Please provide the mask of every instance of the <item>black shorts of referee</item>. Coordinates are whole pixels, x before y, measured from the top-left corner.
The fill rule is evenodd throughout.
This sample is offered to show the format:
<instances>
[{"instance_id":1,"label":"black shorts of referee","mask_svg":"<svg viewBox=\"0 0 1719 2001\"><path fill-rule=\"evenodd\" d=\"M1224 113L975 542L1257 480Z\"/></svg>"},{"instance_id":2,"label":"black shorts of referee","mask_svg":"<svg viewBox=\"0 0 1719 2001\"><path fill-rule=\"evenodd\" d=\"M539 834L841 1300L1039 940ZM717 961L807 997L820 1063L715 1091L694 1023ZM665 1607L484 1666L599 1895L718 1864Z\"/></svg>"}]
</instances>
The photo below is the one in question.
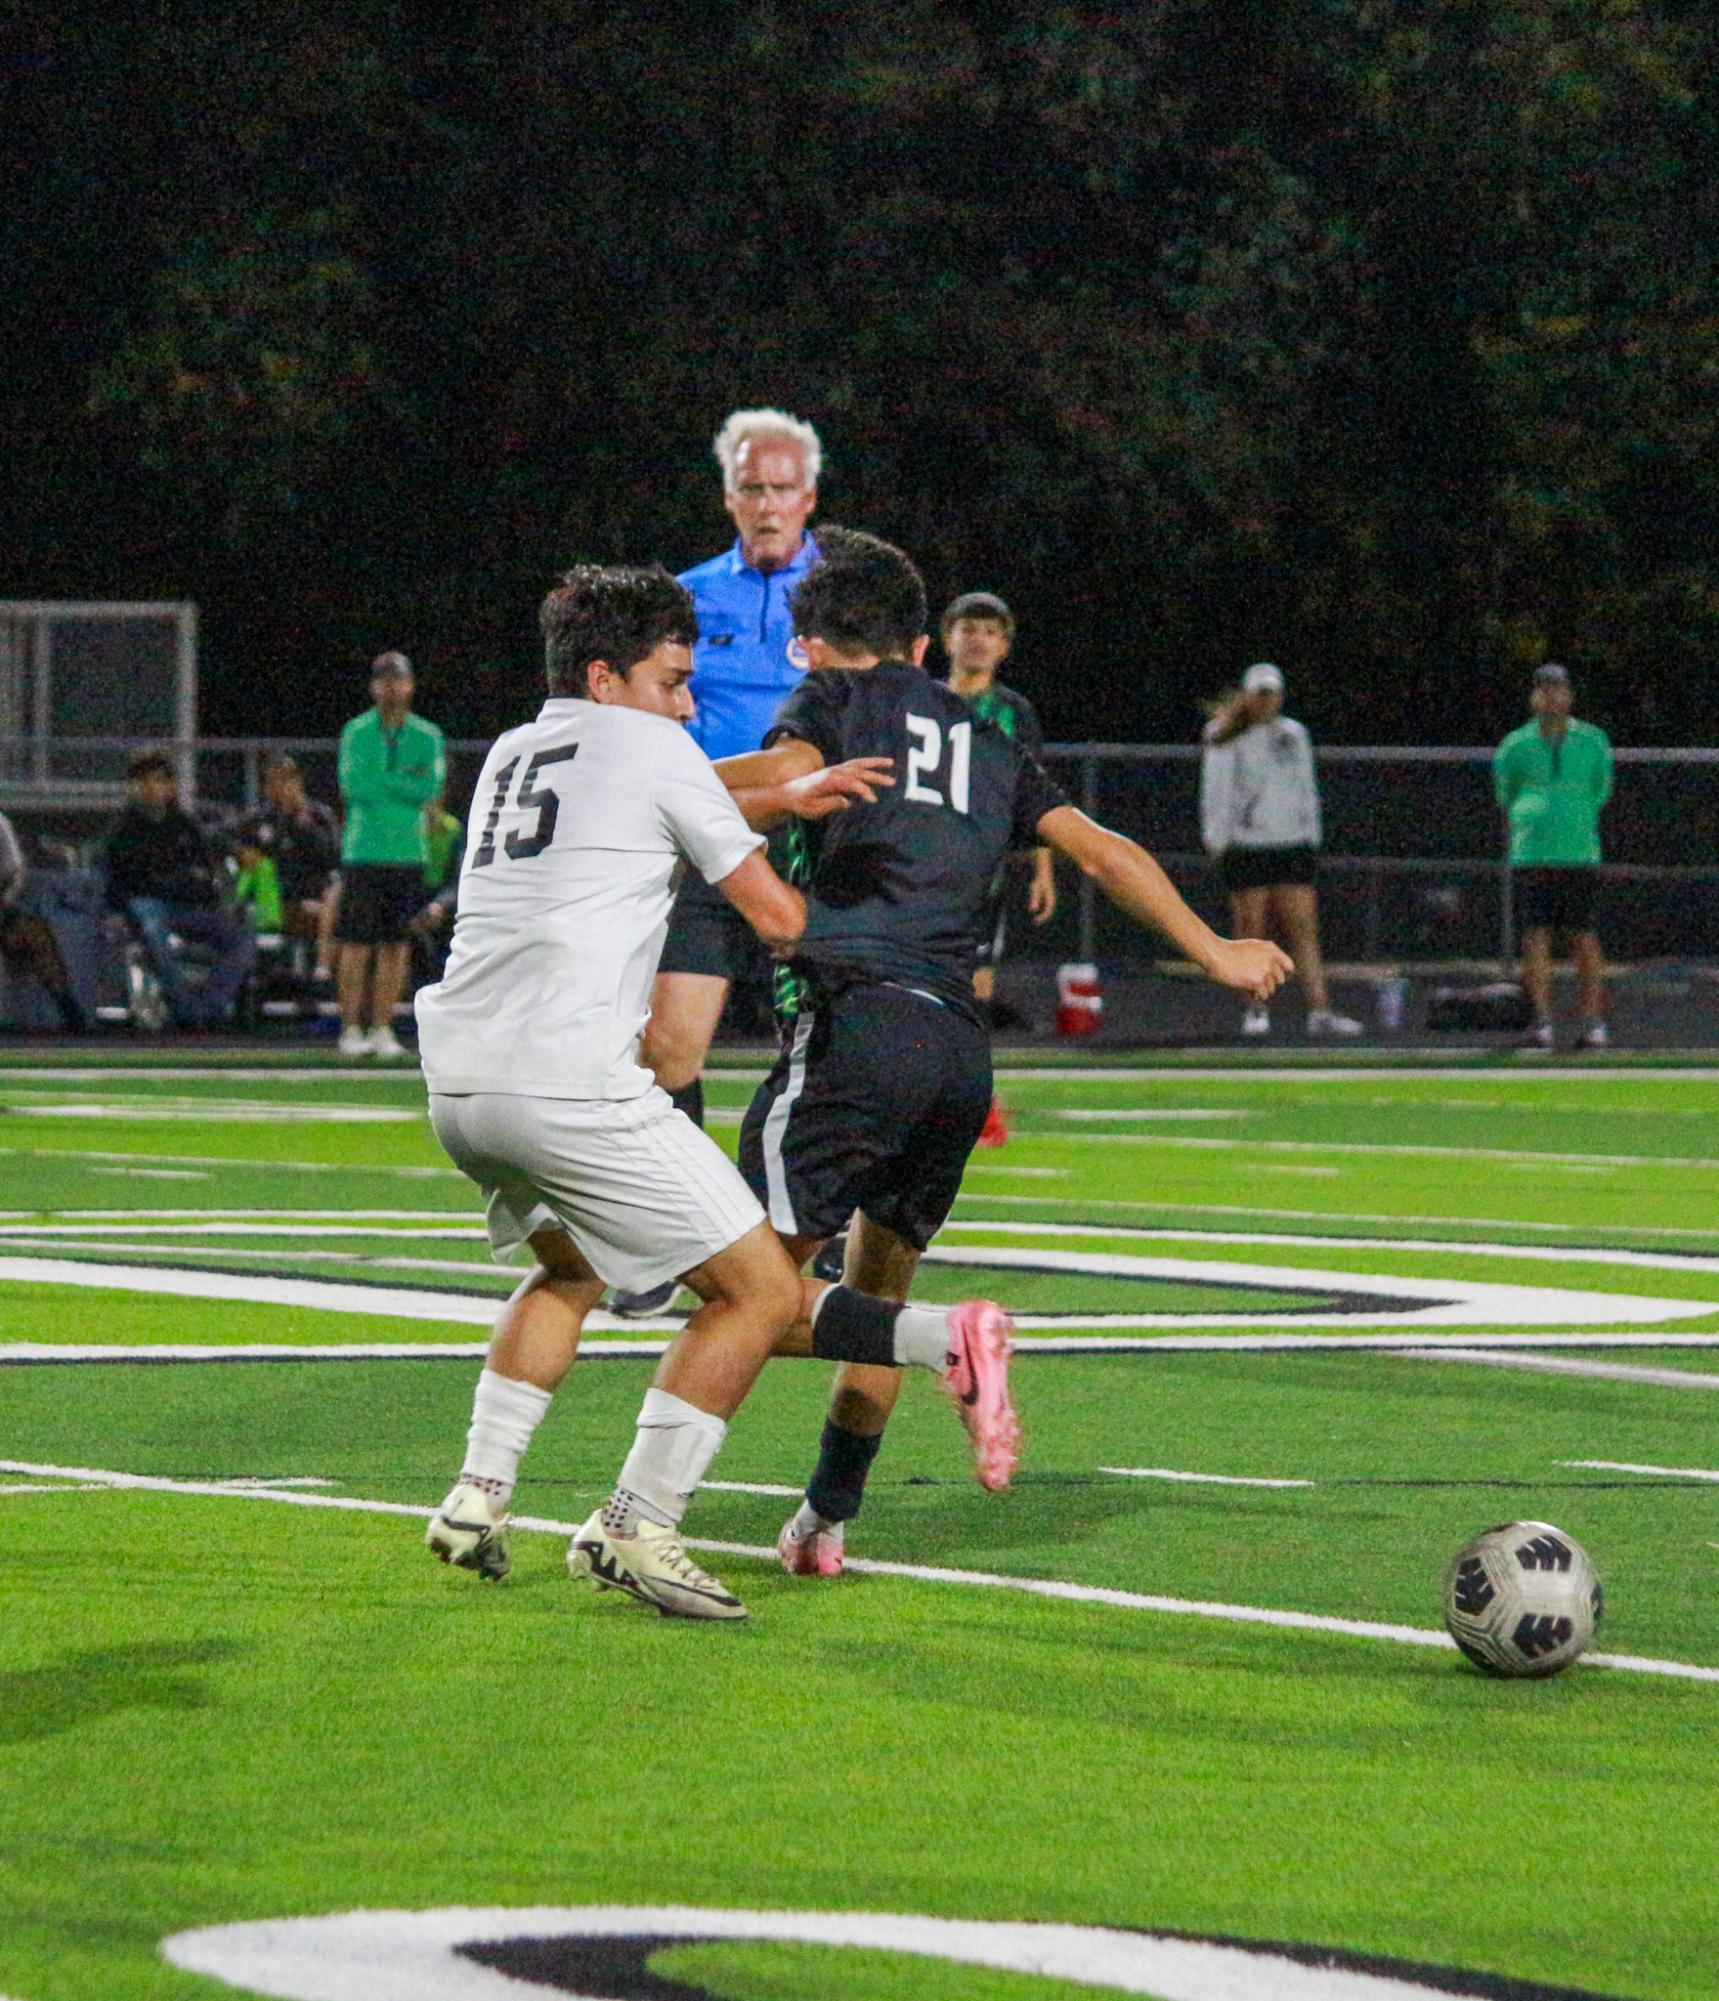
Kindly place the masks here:
<instances>
[{"instance_id":1,"label":"black shorts of referee","mask_svg":"<svg viewBox=\"0 0 1719 2001\"><path fill-rule=\"evenodd\" d=\"M823 1239L844 1231L855 1209L922 1251L948 1217L991 1102L992 1070L988 1037L975 1019L962 1009L903 987L870 981L815 995L798 1017L774 1068L745 1113L739 1149L740 1170L782 1236Z\"/></svg>"},{"instance_id":2,"label":"black shorts of referee","mask_svg":"<svg viewBox=\"0 0 1719 2001\"><path fill-rule=\"evenodd\" d=\"M410 940L412 922L430 899L422 865L347 862L340 869L340 901L333 934L338 942L366 946L404 944Z\"/></svg>"},{"instance_id":3,"label":"black shorts of referee","mask_svg":"<svg viewBox=\"0 0 1719 2001\"><path fill-rule=\"evenodd\" d=\"M1221 885L1230 893L1283 886L1312 886L1317 876L1318 851L1311 843L1285 846L1231 847L1218 856L1217 867Z\"/></svg>"},{"instance_id":4,"label":"black shorts of referee","mask_svg":"<svg viewBox=\"0 0 1719 2001\"><path fill-rule=\"evenodd\" d=\"M658 969L660 973L693 974L722 978L736 984L767 978L772 964L755 931L729 902L696 871L689 867L674 900Z\"/></svg>"},{"instance_id":5,"label":"black shorts of referee","mask_svg":"<svg viewBox=\"0 0 1719 2001\"><path fill-rule=\"evenodd\" d=\"M1513 913L1518 929L1547 929L1575 934L1595 930L1600 871L1593 865L1573 864L1567 865L1516 867L1512 874Z\"/></svg>"}]
</instances>

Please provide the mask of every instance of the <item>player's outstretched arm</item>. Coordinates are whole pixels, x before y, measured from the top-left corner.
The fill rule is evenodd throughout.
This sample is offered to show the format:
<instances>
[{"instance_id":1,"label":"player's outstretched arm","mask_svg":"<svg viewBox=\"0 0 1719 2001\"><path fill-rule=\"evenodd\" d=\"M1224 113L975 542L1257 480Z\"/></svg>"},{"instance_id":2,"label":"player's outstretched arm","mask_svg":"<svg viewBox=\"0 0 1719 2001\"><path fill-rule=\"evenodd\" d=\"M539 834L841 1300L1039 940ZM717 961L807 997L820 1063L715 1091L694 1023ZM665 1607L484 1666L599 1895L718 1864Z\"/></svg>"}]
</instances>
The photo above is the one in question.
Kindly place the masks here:
<instances>
[{"instance_id":1,"label":"player's outstretched arm","mask_svg":"<svg viewBox=\"0 0 1719 2001\"><path fill-rule=\"evenodd\" d=\"M803 739L787 738L770 749L718 761L714 767L752 829L766 832L788 817L817 821L860 804L874 803L879 789L894 785L892 759L866 756L826 767L821 751Z\"/></svg>"},{"instance_id":2,"label":"player's outstretched arm","mask_svg":"<svg viewBox=\"0 0 1719 2001\"><path fill-rule=\"evenodd\" d=\"M714 885L773 952L782 953L798 941L806 925L806 906L803 896L777 874L761 851L754 851L734 870Z\"/></svg>"},{"instance_id":3,"label":"player's outstretched arm","mask_svg":"<svg viewBox=\"0 0 1719 2001\"><path fill-rule=\"evenodd\" d=\"M1037 823L1038 837L1070 859L1114 903L1141 924L1158 930L1217 982L1265 1001L1294 969L1290 957L1271 941L1221 938L1190 908L1153 857L1132 840L1098 824L1074 807L1064 805L1047 812Z\"/></svg>"}]
</instances>

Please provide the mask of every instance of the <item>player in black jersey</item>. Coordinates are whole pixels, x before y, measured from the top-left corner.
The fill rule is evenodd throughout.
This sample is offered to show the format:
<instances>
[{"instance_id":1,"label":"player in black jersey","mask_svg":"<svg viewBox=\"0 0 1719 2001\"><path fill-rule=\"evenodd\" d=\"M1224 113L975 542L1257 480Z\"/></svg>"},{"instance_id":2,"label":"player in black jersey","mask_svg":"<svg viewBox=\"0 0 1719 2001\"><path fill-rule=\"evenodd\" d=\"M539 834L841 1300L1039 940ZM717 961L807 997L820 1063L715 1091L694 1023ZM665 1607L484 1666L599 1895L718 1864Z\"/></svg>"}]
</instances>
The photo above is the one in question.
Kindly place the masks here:
<instances>
[{"instance_id":1,"label":"player in black jersey","mask_svg":"<svg viewBox=\"0 0 1719 2001\"><path fill-rule=\"evenodd\" d=\"M723 762L723 778L739 792L859 756L891 758L896 784L874 801L808 830L799 875L808 898L807 926L788 963L786 1046L744 1118L739 1164L799 1265L855 1216L846 1258L847 1285L903 1301L920 1256L948 1214L991 1099L991 1053L974 1001L971 975L991 880L1004 854L1043 841L1075 863L1126 913L1164 933L1220 983L1263 1000L1293 968L1284 952L1264 940L1222 940L1189 908L1149 854L1078 812L1022 745L923 672L928 605L918 572L904 553L868 534L824 530L819 560L793 594L794 629L812 671L785 702L760 754ZM895 1368L848 1364L841 1370L807 1502L781 1533L780 1554L791 1573L831 1575L840 1570L842 1525L855 1514L901 1379Z\"/></svg>"}]
</instances>

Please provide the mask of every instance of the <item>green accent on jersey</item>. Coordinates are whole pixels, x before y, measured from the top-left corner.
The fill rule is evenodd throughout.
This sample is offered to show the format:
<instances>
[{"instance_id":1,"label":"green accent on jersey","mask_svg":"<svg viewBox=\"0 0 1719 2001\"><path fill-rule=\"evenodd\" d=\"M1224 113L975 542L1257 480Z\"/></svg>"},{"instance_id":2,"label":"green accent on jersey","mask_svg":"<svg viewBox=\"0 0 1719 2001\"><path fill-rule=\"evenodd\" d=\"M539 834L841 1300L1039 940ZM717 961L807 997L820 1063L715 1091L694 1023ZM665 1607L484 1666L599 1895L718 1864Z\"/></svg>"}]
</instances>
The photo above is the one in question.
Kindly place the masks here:
<instances>
[{"instance_id":1,"label":"green accent on jersey","mask_svg":"<svg viewBox=\"0 0 1719 2001\"><path fill-rule=\"evenodd\" d=\"M981 720L993 723L1012 739L1018 735L1020 714L1013 691L994 681L990 686L976 695L966 698L974 712Z\"/></svg>"},{"instance_id":2,"label":"green accent on jersey","mask_svg":"<svg viewBox=\"0 0 1719 2001\"><path fill-rule=\"evenodd\" d=\"M805 823L792 819L771 841L771 858L784 878L792 885L803 890L810 882L813 864L812 843ZM791 964L783 963L775 968L772 985L772 1003L778 1022L787 1023L796 1020L805 1006L808 989L808 982Z\"/></svg>"},{"instance_id":3,"label":"green accent on jersey","mask_svg":"<svg viewBox=\"0 0 1719 2001\"><path fill-rule=\"evenodd\" d=\"M374 707L351 720L342 732L339 757L339 782L347 814L341 850L343 862L424 866L429 857L423 809L442 789L447 768L442 730L410 713L396 729L386 729Z\"/></svg>"},{"instance_id":4,"label":"green accent on jersey","mask_svg":"<svg viewBox=\"0 0 1719 2001\"><path fill-rule=\"evenodd\" d=\"M1613 788L1613 752L1604 730L1573 718L1559 737L1545 737L1536 719L1508 735L1499 746L1494 759L1495 794L1510 823L1510 862L1530 866L1582 866L1600 863L1599 815Z\"/></svg>"}]
</instances>

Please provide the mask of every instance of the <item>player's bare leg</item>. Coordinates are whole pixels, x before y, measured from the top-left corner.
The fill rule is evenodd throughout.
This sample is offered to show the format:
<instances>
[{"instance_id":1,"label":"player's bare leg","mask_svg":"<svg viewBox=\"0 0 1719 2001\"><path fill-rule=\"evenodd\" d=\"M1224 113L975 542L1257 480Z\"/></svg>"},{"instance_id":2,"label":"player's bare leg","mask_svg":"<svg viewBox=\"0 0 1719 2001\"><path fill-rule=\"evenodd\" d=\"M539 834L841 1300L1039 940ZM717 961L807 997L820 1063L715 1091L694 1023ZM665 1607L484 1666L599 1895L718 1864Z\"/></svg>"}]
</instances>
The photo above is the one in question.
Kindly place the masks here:
<instances>
[{"instance_id":1,"label":"player's bare leg","mask_svg":"<svg viewBox=\"0 0 1719 2001\"><path fill-rule=\"evenodd\" d=\"M430 1523L424 1540L435 1555L492 1581L507 1573L506 1520L520 1461L557 1388L572 1367L586 1314L601 1296L604 1286L569 1238L557 1228L545 1228L529 1239L538 1263L509 1298L497 1320L476 1395L461 1476Z\"/></svg>"},{"instance_id":2,"label":"player's bare leg","mask_svg":"<svg viewBox=\"0 0 1719 2001\"><path fill-rule=\"evenodd\" d=\"M365 1020L366 998L370 982L372 950L369 946L341 941L336 944L337 997L341 1023L340 1054L344 1056L364 1055L370 1052Z\"/></svg>"},{"instance_id":3,"label":"player's bare leg","mask_svg":"<svg viewBox=\"0 0 1719 2001\"><path fill-rule=\"evenodd\" d=\"M723 1619L744 1617L742 1603L686 1555L677 1533L683 1512L724 1440L728 1420L802 1310L801 1282L780 1240L762 1221L736 1243L684 1276L703 1302L662 1360L640 1413L636 1437L609 1502L580 1526L568 1554L569 1568L604 1588L618 1588L669 1615Z\"/></svg>"},{"instance_id":4,"label":"player's bare leg","mask_svg":"<svg viewBox=\"0 0 1719 2001\"><path fill-rule=\"evenodd\" d=\"M1361 1033L1361 1023L1333 1011L1319 939L1316 890L1309 884L1285 884L1273 892L1278 918L1301 980L1308 1005L1308 1033L1316 1035L1352 1036Z\"/></svg>"},{"instance_id":5,"label":"player's bare leg","mask_svg":"<svg viewBox=\"0 0 1719 2001\"><path fill-rule=\"evenodd\" d=\"M392 1058L402 1052L391 1028L395 1009L404 991L411 949L409 942L380 944L375 948L370 1007L370 1043L373 1054Z\"/></svg>"},{"instance_id":6,"label":"player's bare leg","mask_svg":"<svg viewBox=\"0 0 1719 2001\"><path fill-rule=\"evenodd\" d=\"M1521 935L1521 979L1534 1013L1534 1023L1530 1033L1531 1040L1544 1046L1551 1047L1553 1028L1551 930L1544 926L1525 927Z\"/></svg>"},{"instance_id":7,"label":"player's bare leg","mask_svg":"<svg viewBox=\"0 0 1719 2001\"><path fill-rule=\"evenodd\" d=\"M988 963L975 967L973 974L973 989L975 997L983 1007L989 1008L995 1001L995 968Z\"/></svg>"},{"instance_id":8,"label":"player's bare leg","mask_svg":"<svg viewBox=\"0 0 1719 2001\"><path fill-rule=\"evenodd\" d=\"M819 1460L802 1505L779 1536L778 1551L790 1574L831 1576L840 1573L845 1523L859 1513L867 1477L900 1390L904 1361L936 1366L945 1385L957 1396L974 1445L977 1476L988 1489L1008 1484L1018 1451L1019 1432L1006 1387L1010 1332L1006 1315L989 1302L967 1302L949 1311L905 1304L921 1255L911 1243L862 1213L850 1231L839 1312L887 1327L897 1366L851 1361L841 1365L821 1440ZM790 1255L808 1256L818 1239L790 1240ZM808 1298L816 1315L826 1288L807 1280ZM792 1352L804 1353L803 1324L794 1330Z\"/></svg>"},{"instance_id":9,"label":"player's bare leg","mask_svg":"<svg viewBox=\"0 0 1719 2001\"><path fill-rule=\"evenodd\" d=\"M1251 888L1231 892L1232 932L1238 938L1270 939L1270 892L1264 888ZM1242 1028L1244 1035L1263 1036L1270 1034L1270 1015L1267 1007L1256 1000L1244 1013Z\"/></svg>"},{"instance_id":10,"label":"player's bare leg","mask_svg":"<svg viewBox=\"0 0 1719 2001\"><path fill-rule=\"evenodd\" d=\"M1609 1040L1605 1017L1606 1007L1603 948L1597 933L1591 929L1576 934L1572 943L1577 980L1579 1018L1582 1023L1578 1046L1584 1048L1604 1047Z\"/></svg>"}]
</instances>

